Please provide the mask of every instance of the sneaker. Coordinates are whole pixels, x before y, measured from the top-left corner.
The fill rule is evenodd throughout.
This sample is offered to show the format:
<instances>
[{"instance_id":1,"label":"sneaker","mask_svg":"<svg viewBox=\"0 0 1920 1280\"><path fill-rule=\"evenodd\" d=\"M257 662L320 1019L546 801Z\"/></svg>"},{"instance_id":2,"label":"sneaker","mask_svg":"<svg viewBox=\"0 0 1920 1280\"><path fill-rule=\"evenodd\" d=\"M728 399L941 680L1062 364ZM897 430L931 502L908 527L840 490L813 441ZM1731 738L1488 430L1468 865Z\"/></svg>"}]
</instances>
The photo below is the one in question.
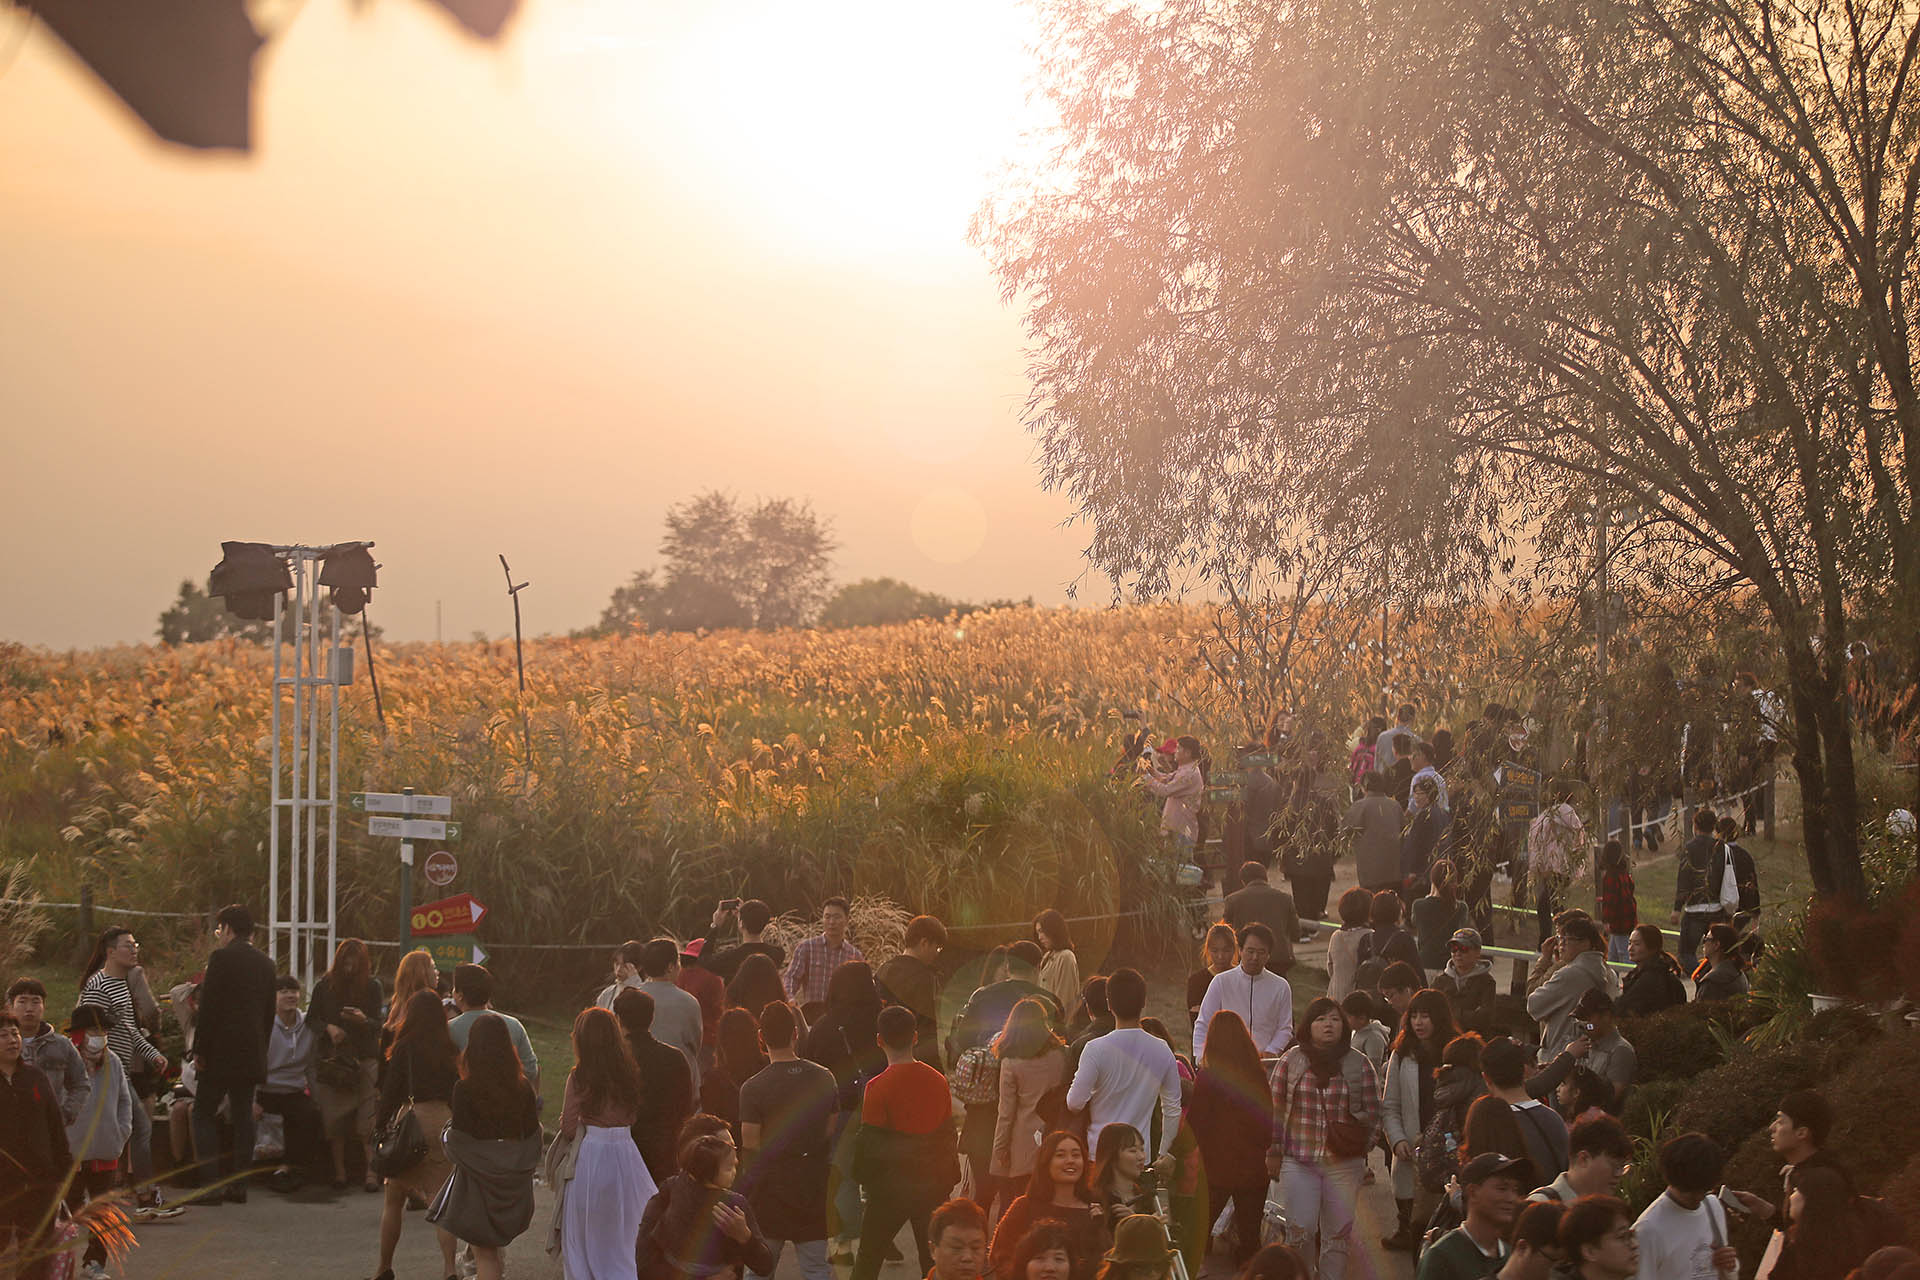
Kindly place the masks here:
<instances>
[{"instance_id":1,"label":"sneaker","mask_svg":"<svg viewBox=\"0 0 1920 1280\"><path fill-rule=\"evenodd\" d=\"M96 1262L86 1262L78 1273L82 1280L109 1280L110 1273L102 1263Z\"/></svg>"}]
</instances>

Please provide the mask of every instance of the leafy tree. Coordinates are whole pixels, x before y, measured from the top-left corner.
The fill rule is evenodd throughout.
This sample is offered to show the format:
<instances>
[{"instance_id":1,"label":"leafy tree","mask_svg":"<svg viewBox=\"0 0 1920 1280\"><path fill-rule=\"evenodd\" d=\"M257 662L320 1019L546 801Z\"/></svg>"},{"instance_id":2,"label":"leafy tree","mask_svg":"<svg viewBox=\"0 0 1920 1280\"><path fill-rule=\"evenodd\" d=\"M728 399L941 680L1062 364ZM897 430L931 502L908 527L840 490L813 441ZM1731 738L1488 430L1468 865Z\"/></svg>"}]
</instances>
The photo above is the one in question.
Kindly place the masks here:
<instances>
[{"instance_id":1,"label":"leafy tree","mask_svg":"<svg viewBox=\"0 0 1920 1280\"><path fill-rule=\"evenodd\" d=\"M641 570L614 592L597 628L604 633L640 625L653 629L686 630L740 627L767 629L808 625L827 594L832 541L830 524L815 514L807 503L769 498L748 506L725 494L710 490L668 509L660 552L665 563L661 571Z\"/></svg>"},{"instance_id":2,"label":"leafy tree","mask_svg":"<svg viewBox=\"0 0 1920 1280\"><path fill-rule=\"evenodd\" d=\"M866 579L843 585L830 597L820 615L820 626L834 628L886 625L924 618L939 618L966 607L937 594L923 591L897 579L884 577Z\"/></svg>"},{"instance_id":3,"label":"leafy tree","mask_svg":"<svg viewBox=\"0 0 1920 1280\"><path fill-rule=\"evenodd\" d=\"M1863 893L1847 659L1851 640L1868 633L1911 674L1920 596L1920 379L1915 378L1913 270L1920 194L1920 11L1905 0L1317 0L1277 7L1189 0L1129 10L1090 0L1053 0L1048 80L1062 123L1052 169L987 208L978 224L1008 295L1023 298L1038 352L1033 413L1049 483L1073 491L1094 524L1090 553L1098 567L1152 590L1187 568L1216 579L1285 552L1304 528L1335 542L1367 534L1426 599L1480 599L1499 586L1576 588L1601 562L1626 598L1753 600L1782 654L1810 870L1820 893ZM1622 511L1631 516L1603 558L1596 541ZM1515 565L1522 531L1534 563Z\"/></svg>"},{"instance_id":4,"label":"leafy tree","mask_svg":"<svg viewBox=\"0 0 1920 1280\"><path fill-rule=\"evenodd\" d=\"M209 596L194 580L182 580L175 602L159 615L156 636L162 644L168 646L209 641L234 636L263 643L272 640L272 622L242 619L228 613L223 600Z\"/></svg>"}]
</instances>

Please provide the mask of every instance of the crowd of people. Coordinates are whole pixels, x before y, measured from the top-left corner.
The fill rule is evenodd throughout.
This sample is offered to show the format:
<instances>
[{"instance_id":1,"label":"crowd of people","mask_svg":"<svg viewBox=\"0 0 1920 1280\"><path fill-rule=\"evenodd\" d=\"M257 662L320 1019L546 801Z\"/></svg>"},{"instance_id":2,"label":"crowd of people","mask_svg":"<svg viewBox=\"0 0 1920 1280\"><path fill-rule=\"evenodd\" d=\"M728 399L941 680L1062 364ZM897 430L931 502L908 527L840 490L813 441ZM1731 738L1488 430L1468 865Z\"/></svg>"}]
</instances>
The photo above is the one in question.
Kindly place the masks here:
<instances>
[{"instance_id":1,"label":"crowd of people","mask_svg":"<svg viewBox=\"0 0 1920 1280\"><path fill-rule=\"evenodd\" d=\"M766 935L774 913L760 900L721 902L706 938L630 941L612 956L612 981L576 1019L560 1115L542 1128L539 1062L523 1024L493 1007L494 976L478 964L439 974L425 950L406 953L385 986L360 940L343 941L309 999L254 946L247 908L223 909L205 971L171 997L187 1039L171 1139L197 1175L186 1206L244 1203L253 1182L286 1192L314 1176L383 1196L374 1274L389 1280L410 1204L425 1205L447 1275L500 1276L504 1249L534 1225L536 1176L556 1192L547 1245L573 1280L769 1277L790 1245L807 1280L828 1280L836 1264L874 1280L906 1229L921 1273L957 1280L1156 1280L1197 1275L1215 1241L1250 1275L1341 1280L1353 1269L1361 1187L1388 1178L1398 1221L1379 1249L1415 1256L1421 1280L1542 1280L1554 1266L1593 1280L1693 1280L1698 1239L1722 1249L1728 1211L1782 1223L1776 1276L1844 1274L1872 1240L1823 1145L1830 1118L1816 1094L1782 1101L1775 1144L1790 1168L1777 1201L1716 1189L1722 1155L1696 1133L1670 1138L1659 1155L1667 1192L1633 1224L1614 1195L1634 1151L1619 1118L1637 1063L1617 1019L1689 998L1661 929L1634 924L1625 979L1606 963L1613 923L1573 907L1555 910L1520 997L1501 994L1442 858L1409 905L1405 879L1348 890L1328 945L1330 990L1296 1008L1289 979L1304 914L1257 860L1241 867L1185 987L1190 1055L1149 1008L1147 979L1127 966L1082 979L1070 921L1053 909L981 959L958 956L940 919L915 917L884 964L869 965L842 898L823 903L818 932L787 953ZM56 1195L76 1209L130 1179L140 1220L180 1213L151 1181L155 1085L172 1067L149 1034L151 999L131 933L103 933L64 1030L51 1025L40 981L14 980L0 1024L0 1225L18 1244L48 1219ZM1696 998L1709 998L1738 936L1719 919L1704 928ZM84 1254L88 1275L105 1274L106 1248L97 1237Z\"/></svg>"}]
</instances>

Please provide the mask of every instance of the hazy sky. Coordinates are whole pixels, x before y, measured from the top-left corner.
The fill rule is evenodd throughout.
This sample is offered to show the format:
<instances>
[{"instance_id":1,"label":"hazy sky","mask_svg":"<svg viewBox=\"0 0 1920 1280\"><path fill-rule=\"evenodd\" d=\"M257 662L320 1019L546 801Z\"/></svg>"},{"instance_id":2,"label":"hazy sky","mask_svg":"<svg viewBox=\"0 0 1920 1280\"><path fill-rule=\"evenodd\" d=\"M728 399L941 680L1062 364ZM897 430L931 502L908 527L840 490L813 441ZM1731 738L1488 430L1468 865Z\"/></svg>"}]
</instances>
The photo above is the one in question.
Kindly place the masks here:
<instances>
[{"instance_id":1,"label":"hazy sky","mask_svg":"<svg viewBox=\"0 0 1920 1280\"><path fill-rule=\"evenodd\" d=\"M591 623L613 586L654 557L663 508L701 488L807 497L837 524L840 579L889 574L956 596L1063 598L1083 545L1064 498L1043 493L1019 413L1026 391L1019 325L964 235L967 216L1032 117L1024 103L1026 20L1017 0L941 5L847 0L526 0L499 43L475 41L426 0L298 0L256 9L272 38L256 64L252 154L196 153L160 144L44 26L18 34L24 10L1 10L0 107L0 541L0 637L60 647L146 639L182 577L204 578L225 538L283 542L374 538L384 569L371 614L396 639L431 638L439 600L448 639L512 627L496 552L534 585L523 599L531 632Z\"/></svg>"}]
</instances>

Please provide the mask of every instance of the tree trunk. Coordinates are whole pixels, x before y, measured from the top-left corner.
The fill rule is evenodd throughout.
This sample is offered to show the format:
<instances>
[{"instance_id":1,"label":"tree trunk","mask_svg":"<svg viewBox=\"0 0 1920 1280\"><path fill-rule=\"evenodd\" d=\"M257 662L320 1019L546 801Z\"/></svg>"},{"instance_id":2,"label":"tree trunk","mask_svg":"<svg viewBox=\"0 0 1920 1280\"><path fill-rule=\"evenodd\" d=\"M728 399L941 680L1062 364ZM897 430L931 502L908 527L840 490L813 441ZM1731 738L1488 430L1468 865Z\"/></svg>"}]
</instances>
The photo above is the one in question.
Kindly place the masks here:
<instances>
[{"instance_id":1,"label":"tree trunk","mask_svg":"<svg viewBox=\"0 0 1920 1280\"><path fill-rule=\"evenodd\" d=\"M1859 836L1860 820L1852 736L1853 718L1843 684L1831 680L1831 693L1818 704L1820 734L1825 755L1827 863L1835 894L1864 903L1867 893Z\"/></svg>"},{"instance_id":2,"label":"tree trunk","mask_svg":"<svg viewBox=\"0 0 1920 1280\"><path fill-rule=\"evenodd\" d=\"M1831 822L1823 757L1819 709L1822 681L1811 653L1796 647L1788 649L1789 693L1792 705L1792 761L1801 792L1803 844L1816 894L1828 897L1837 891L1838 882L1829 855L1829 830Z\"/></svg>"}]
</instances>

